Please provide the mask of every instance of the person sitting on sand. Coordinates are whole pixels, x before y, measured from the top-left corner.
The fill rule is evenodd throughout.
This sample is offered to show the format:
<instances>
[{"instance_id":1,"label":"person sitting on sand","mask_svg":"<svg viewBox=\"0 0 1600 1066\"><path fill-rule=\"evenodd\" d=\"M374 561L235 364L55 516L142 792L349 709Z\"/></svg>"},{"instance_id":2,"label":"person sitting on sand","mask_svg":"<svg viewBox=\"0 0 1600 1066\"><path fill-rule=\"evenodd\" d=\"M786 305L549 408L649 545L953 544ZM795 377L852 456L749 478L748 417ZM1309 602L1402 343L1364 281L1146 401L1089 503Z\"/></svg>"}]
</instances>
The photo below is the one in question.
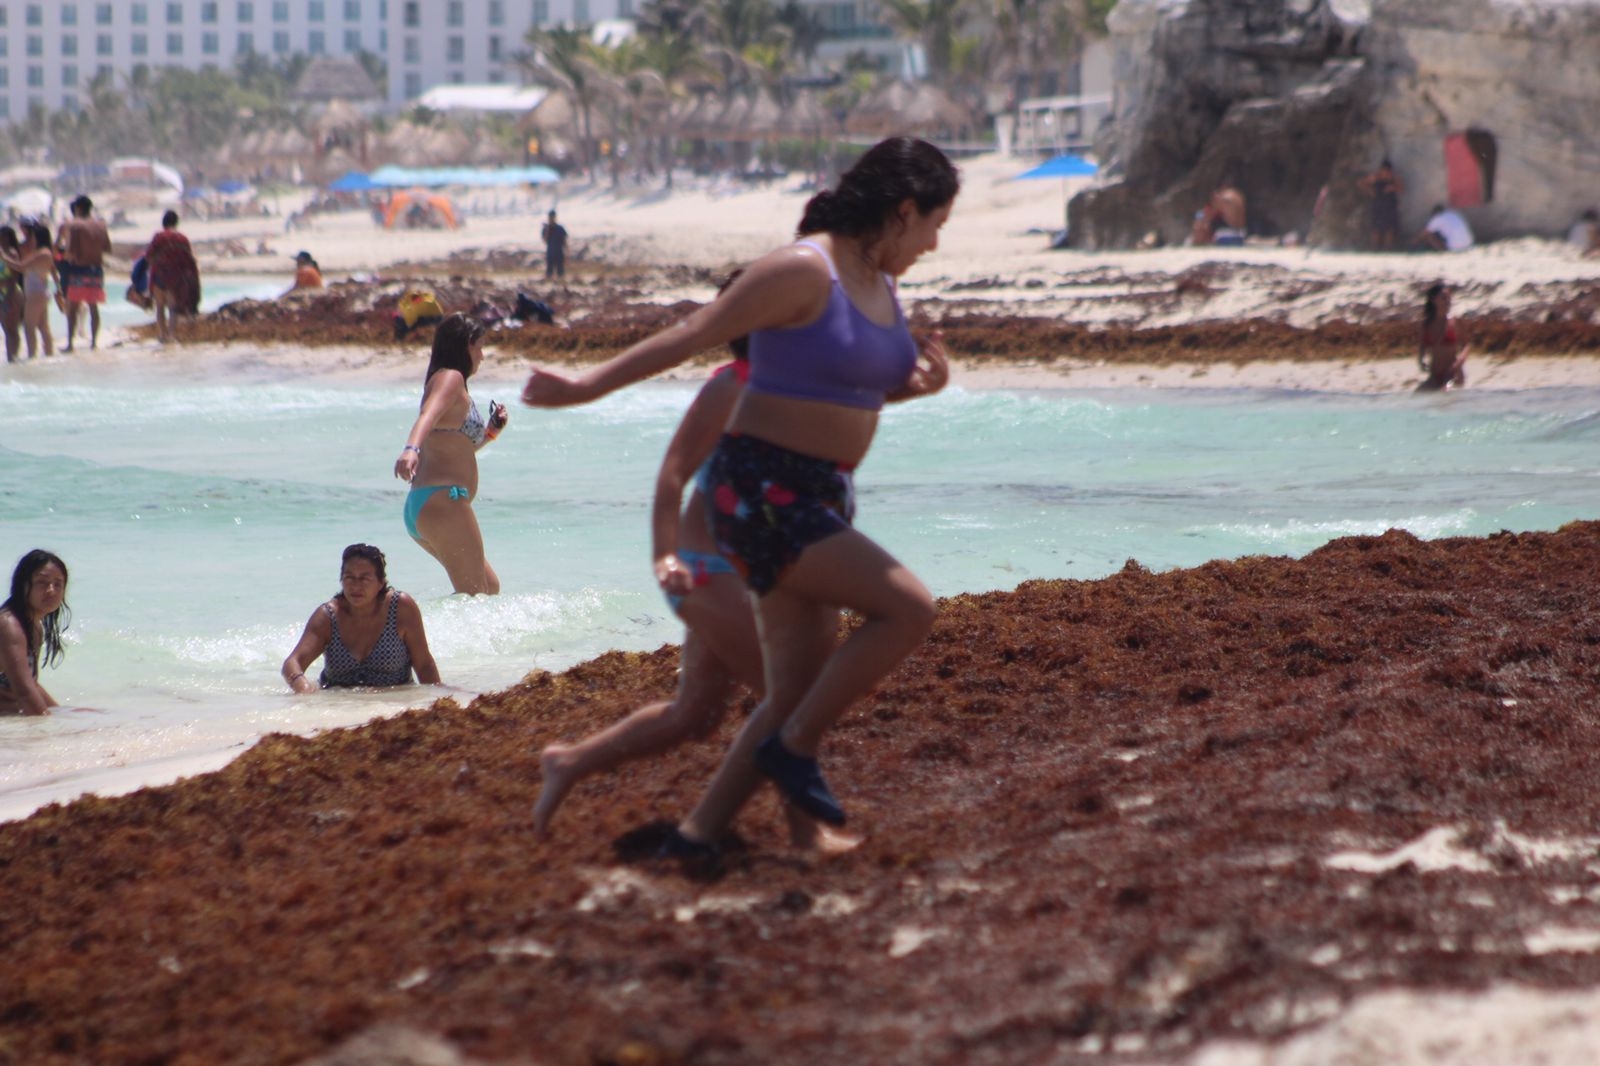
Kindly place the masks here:
<instances>
[{"instance_id":1,"label":"person sitting on sand","mask_svg":"<svg viewBox=\"0 0 1600 1066\"><path fill-rule=\"evenodd\" d=\"M312 693L320 688L397 686L412 683L413 677L422 684L440 684L439 671L429 649L420 609L412 597L388 586L383 552L371 544L350 544L341 555L340 591L313 612L294 650L284 661L280 672L295 693ZM320 655L325 661L319 684L311 682L305 671Z\"/></svg>"},{"instance_id":2,"label":"person sitting on sand","mask_svg":"<svg viewBox=\"0 0 1600 1066\"><path fill-rule=\"evenodd\" d=\"M1194 245L1240 246L1244 244L1246 235L1246 204L1244 195L1232 181L1226 181L1214 192L1203 209L1197 213L1191 241Z\"/></svg>"},{"instance_id":3,"label":"person sitting on sand","mask_svg":"<svg viewBox=\"0 0 1600 1066\"><path fill-rule=\"evenodd\" d=\"M1457 252L1471 248L1474 243L1474 236L1469 224L1460 213L1441 204L1436 204L1430 213L1430 217L1423 230L1419 232L1415 241L1416 246L1425 250Z\"/></svg>"},{"instance_id":4,"label":"person sitting on sand","mask_svg":"<svg viewBox=\"0 0 1600 1066\"><path fill-rule=\"evenodd\" d=\"M201 297L199 269L188 239L177 230L179 215L169 209L162 217L162 230L153 237L145 252L149 268L151 298L155 308L158 336L163 343L175 340L176 315L197 315Z\"/></svg>"},{"instance_id":5,"label":"person sitting on sand","mask_svg":"<svg viewBox=\"0 0 1600 1066\"><path fill-rule=\"evenodd\" d=\"M68 576L66 565L56 554L37 548L23 556L13 571L8 599L0 606L0 713L41 716L60 703L37 681L40 665L55 665L64 654L60 634L67 628L71 613L65 601Z\"/></svg>"},{"instance_id":6,"label":"person sitting on sand","mask_svg":"<svg viewBox=\"0 0 1600 1066\"><path fill-rule=\"evenodd\" d=\"M323 289L324 282L319 266L309 252L302 250L294 257L297 266L293 285L285 294Z\"/></svg>"},{"instance_id":7,"label":"person sitting on sand","mask_svg":"<svg viewBox=\"0 0 1600 1066\"><path fill-rule=\"evenodd\" d=\"M948 360L940 338L914 338L898 301L894 280L936 245L961 184L956 169L936 146L914 137L894 137L874 145L829 189L807 201L796 242L763 256L720 298L575 379L537 368L524 388L523 401L537 407L587 403L742 335L750 335L751 377L702 475L715 542L755 596L767 692L725 757L701 802L664 842L662 854L693 860L714 856L721 836L764 777L774 782L785 798L820 822L842 826L846 816L820 772L816 754L827 732L839 718L924 640L936 619L932 594L910 570L854 527L853 472L869 450L884 402L935 393L948 381ZM847 609L859 621L840 642L841 615Z\"/></svg>"},{"instance_id":8,"label":"person sitting on sand","mask_svg":"<svg viewBox=\"0 0 1600 1066\"><path fill-rule=\"evenodd\" d=\"M1425 298L1418 356L1419 366L1429 376L1416 387L1418 392L1437 391L1466 385L1464 368L1470 348L1462 331L1450 318L1452 292L1444 283L1435 283L1428 290Z\"/></svg>"},{"instance_id":9,"label":"person sitting on sand","mask_svg":"<svg viewBox=\"0 0 1600 1066\"><path fill-rule=\"evenodd\" d=\"M547 744L541 755L541 791L534 808L535 832L542 836L567 793L584 777L614 769L624 762L664 752L688 740L706 737L717 727L739 683L758 695L763 691L762 661L754 614L735 567L717 551L707 519L703 494L697 483L680 513L684 489L710 454L741 395L748 375L747 337L729 342L735 360L716 371L695 397L673 437L658 473L652 513L653 568L657 582L672 609L686 624L677 692L671 702L656 702L637 709L626 718L574 744ZM790 804L784 804L793 844L834 852L856 842L830 832ZM737 271L723 284L723 291L743 272Z\"/></svg>"}]
</instances>

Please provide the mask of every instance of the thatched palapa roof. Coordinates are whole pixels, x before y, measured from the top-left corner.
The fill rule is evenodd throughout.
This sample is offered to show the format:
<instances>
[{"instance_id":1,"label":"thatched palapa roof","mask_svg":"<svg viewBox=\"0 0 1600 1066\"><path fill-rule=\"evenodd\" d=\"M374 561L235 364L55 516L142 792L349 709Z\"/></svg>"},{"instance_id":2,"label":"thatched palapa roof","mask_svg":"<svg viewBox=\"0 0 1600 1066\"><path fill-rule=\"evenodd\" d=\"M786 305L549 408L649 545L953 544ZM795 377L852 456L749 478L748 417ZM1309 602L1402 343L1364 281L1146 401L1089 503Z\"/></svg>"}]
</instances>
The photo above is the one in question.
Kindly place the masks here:
<instances>
[{"instance_id":1,"label":"thatched palapa roof","mask_svg":"<svg viewBox=\"0 0 1600 1066\"><path fill-rule=\"evenodd\" d=\"M292 92L292 98L298 101L316 103L326 103L336 100L359 102L378 101L381 97L376 85L358 60L349 56L318 55L310 60Z\"/></svg>"}]
</instances>

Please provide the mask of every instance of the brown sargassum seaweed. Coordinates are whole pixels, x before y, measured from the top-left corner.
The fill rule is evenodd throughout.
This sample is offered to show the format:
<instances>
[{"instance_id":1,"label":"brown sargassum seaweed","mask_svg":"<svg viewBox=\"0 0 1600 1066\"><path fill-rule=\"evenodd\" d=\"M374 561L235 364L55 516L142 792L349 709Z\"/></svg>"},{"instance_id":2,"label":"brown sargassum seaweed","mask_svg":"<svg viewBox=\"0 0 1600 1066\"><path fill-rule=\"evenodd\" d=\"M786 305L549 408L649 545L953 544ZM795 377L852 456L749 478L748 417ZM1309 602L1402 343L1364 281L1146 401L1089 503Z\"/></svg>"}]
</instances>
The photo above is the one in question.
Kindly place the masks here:
<instances>
[{"instance_id":1,"label":"brown sargassum seaweed","mask_svg":"<svg viewBox=\"0 0 1600 1066\"><path fill-rule=\"evenodd\" d=\"M1220 1035L1272 1038L1327 1017L1361 992L1391 986L1473 990L1499 978L1556 989L1600 984L1600 958L1585 952L1530 953L1524 937L1546 926L1598 929L1594 786L1600 726L1600 523L1575 523L1555 532L1422 542L1403 532L1338 540L1300 560L1261 556L1156 575L1134 564L1100 581L1050 581L943 601L935 633L834 731L825 762L865 843L826 862L787 850L771 796L754 801L723 867L691 876L667 863L618 856L629 829L686 810L731 733L578 786L542 844L529 835L541 743L590 731L673 686L676 650L606 655L557 676L536 673L509 691L307 738L271 735L219 772L116 799L85 798L0 827L0 1063L298 1063L385 1022L444 1038L474 1060L555 1063L1035 1063L1138 1039L1146 1062ZM1441 826L1474 863L1435 871L1403 861L1375 874L1328 864L1342 850L1390 851ZM1566 853L1529 848L1527 839L1572 845Z\"/></svg>"}]
</instances>

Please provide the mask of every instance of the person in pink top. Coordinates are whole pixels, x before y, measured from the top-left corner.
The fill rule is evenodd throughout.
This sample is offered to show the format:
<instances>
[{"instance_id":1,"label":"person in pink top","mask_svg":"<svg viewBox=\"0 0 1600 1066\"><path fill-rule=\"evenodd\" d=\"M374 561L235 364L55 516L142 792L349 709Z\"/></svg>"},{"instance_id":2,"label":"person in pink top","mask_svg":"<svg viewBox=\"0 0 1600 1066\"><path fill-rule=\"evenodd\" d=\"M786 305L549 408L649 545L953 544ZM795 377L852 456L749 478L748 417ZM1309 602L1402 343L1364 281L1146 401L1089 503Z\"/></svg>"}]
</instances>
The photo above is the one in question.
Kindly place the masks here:
<instances>
[{"instance_id":1,"label":"person in pink top","mask_svg":"<svg viewBox=\"0 0 1600 1066\"><path fill-rule=\"evenodd\" d=\"M532 406L560 406L588 402L744 334L750 337L750 378L709 461L702 485L717 549L736 569L755 598L765 676L765 697L741 731L700 803L662 846L666 854L694 859L714 856L718 840L763 778L772 781L791 804L827 825L844 825L845 813L821 774L817 754L830 727L925 638L936 616L931 593L906 566L854 527L854 471L870 447L884 402L937 393L948 380L948 364L941 338L914 339L898 302L895 280L935 248L959 189L958 171L937 147L919 139L899 136L873 146L829 189L808 201L798 230L801 240L763 256L719 299L578 378L535 369L522 396ZM859 621L840 641L840 621L846 609Z\"/></svg>"}]
</instances>

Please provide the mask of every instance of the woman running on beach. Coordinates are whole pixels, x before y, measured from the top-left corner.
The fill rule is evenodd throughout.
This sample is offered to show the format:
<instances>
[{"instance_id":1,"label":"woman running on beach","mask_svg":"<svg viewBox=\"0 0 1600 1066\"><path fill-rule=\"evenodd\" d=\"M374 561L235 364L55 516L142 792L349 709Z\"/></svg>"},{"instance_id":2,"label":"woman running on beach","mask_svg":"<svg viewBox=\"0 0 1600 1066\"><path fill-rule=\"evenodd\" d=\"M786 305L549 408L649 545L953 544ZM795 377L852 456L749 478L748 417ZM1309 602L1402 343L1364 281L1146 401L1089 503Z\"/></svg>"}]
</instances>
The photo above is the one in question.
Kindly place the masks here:
<instances>
[{"instance_id":1,"label":"woman running on beach","mask_svg":"<svg viewBox=\"0 0 1600 1066\"><path fill-rule=\"evenodd\" d=\"M1450 387L1463 387L1466 383L1464 368L1470 347L1461 329L1450 318L1452 292L1444 283L1435 283L1428 290L1425 298L1418 356L1419 366L1428 376L1414 391L1440 391Z\"/></svg>"},{"instance_id":2,"label":"woman running on beach","mask_svg":"<svg viewBox=\"0 0 1600 1066\"><path fill-rule=\"evenodd\" d=\"M509 419L505 406L491 402L487 422L468 391L467 380L478 370L483 358L482 339L487 329L480 320L457 312L444 318L436 327L420 412L394 465L395 476L411 484L403 509L407 533L445 567L456 593L498 594L501 582L485 556L483 538L471 503L478 493L477 450L495 438Z\"/></svg>"},{"instance_id":3,"label":"woman running on beach","mask_svg":"<svg viewBox=\"0 0 1600 1066\"><path fill-rule=\"evenodd\" d=\"M428 646L420 609L412 597L387 585L385 556L377 547L366 544L352 544L342 552L340 591L313 612L296 646L280 668L285 681L296 693L312 693L320 688L410 685L414 676L422 684L440 684L439 672ZM305 670L321 655L325 661L319 684L311 682Z\"/></svg>"},{"instance_id":4,"label":"woman running on beach","mask_svg":"<svg viewBox=\"0 0 1600 1066\"><path fill-rule=\"evenodd\" d=\"M700 390L674 434L659 470L652 512L653 569L657 581L672 608L686 624L677 691L672 702L656 702L640 708L621 721L574 744L546 745L541 758L541 791L534 808L535 832L541 836L569 790L583 778L709 735L717 728L740 683L758 695L762 692L761 654L754 615L742 582L731 565L718 551L709 529L701 487L695 485L685 505L682 492L711 453L748 379L747 337L729 342L735 360L718 369ZM854 843L825 830L813 820L786 803L792 841L798 846L834 850ZM728 279L721 292L742 273L741 269Z\"/></svg>"},{"instance_id":5,"label":"woman running on beach","mask_svg":"<svg viewBox=\"0 0 1600 1066\"><path fill-rule=\"evenodd\" d=\"M39 666L55 664L64 654L59 634L67 628L71 613L65 602L68 575L65 563L55 554L38 548L25 554L13 570L8 598L0 607L0 713L17 713L34 716L43 715L60 704L38 682Z\"/></svg>"},{"instance_id":6,"label":"woman running on beach","mask_svg":"<svg viewBox=\"0 0 1600 1066\"><path fill-rule=\"evenodd\" d=\"M159 341L164 343L175 340L176 316L198 314L201 292L198 266L188 239L177 230L179 216L175 211L169 210L163 214L161 231L154 235L145 252L149 273L151 297L155 310Z\"/></svg>"},{"instance_id":7,"label":"woman running on beach","mask_svg":"<svg viewBox=\"0 0 1600 1066\"><path fill-rule=\"evenodd\" d=\"M750 335L750 379L709 462L704 482L716 545L756 596L766 697L740 732L707 793L664 850L687 858L709 853L763 776L773 780L787 800L824 824L843 825L846 815L823 780L815 755L828 728L925 638L934 621L933 597L913 573L851 525L854 510L853 471L869 450L883 402L938 392L949 376L941 340L918 344L907 327L892 281L936 246L959 187L958 173L943 153L926 141L901 136L874 145L841 179L838 187L809 200L798 230L804 239L762 257L719 299L575 380L536 369L525 387L523 401L539 407L586 403L739 336ZM837 637L844 608L861 620L841 644Z\"/></svg>"},{"instance_id":8,"label":"woman running on beach","mask_svg":"<svg viewBox=\"0 0 1600 1066\"><path fill-rule=\"evenodd\" d=\"M23 296L22 325L29 359L36 357L41 338L45 357L55 354L49 318L51 281L55 276L55 260L51 247L49 229L38 221L24 221L21 225L20 244L14 253L0 248L0 261L20 275Z\"/></svg>"}]
</instances>

